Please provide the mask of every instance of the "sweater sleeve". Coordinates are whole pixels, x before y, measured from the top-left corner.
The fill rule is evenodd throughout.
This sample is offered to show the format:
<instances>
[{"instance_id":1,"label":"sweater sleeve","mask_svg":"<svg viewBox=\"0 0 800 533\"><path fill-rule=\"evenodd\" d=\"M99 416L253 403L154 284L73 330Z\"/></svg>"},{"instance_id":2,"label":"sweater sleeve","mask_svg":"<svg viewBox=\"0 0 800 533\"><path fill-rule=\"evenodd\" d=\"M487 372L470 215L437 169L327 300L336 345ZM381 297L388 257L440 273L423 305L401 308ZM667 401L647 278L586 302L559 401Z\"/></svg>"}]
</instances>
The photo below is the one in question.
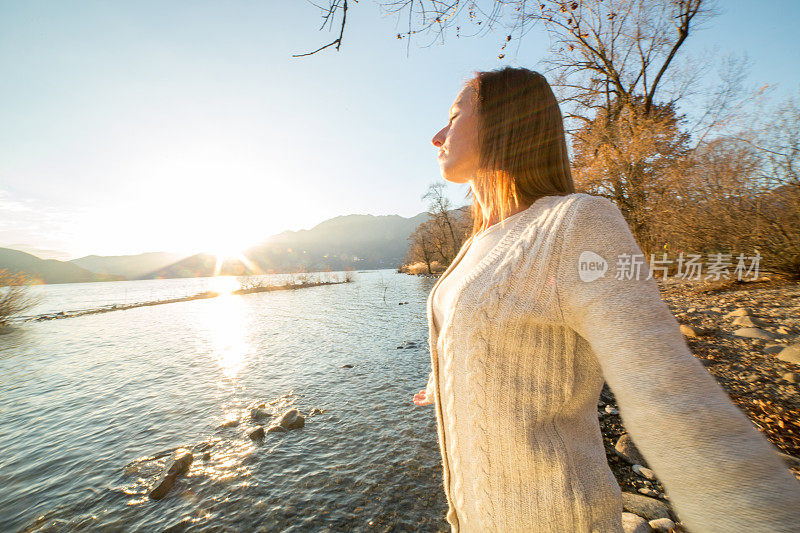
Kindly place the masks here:
<instances>
[{"instance_id":1,"label":"sweater sleeve","mask_svg":"<svg viewBox=\"0 0 800 533\"><path fill-rule=\"evenodd\" d=\"M675 510L692 533L736 531L781 532L797 531L800 526L800 484L779 458L777 449L762 435L691 352L681 333L679 324L663 300L645 259L638 280L635 271L618 267L627 263L626 255L644 257L620 210L609 200L596 196L583 196L565 214L559 258L555 258L557 294L563 322L589 343L604 377L616 397L623 424L647 462L660 479ZM592 273L600 273L603 259L608 263L605 274L591 281Z\"/></svg>"},{"instance_id":2,"label":"sweater sleeve","mask_svg":"<svg viewBox=\"0 0 800 533\"><path fill-rule=\"evenodd\" d=\"M434 374L431 370L426 388L426 399L429 401L435 402L434 381Z\"/></svg>"}]
</instances>

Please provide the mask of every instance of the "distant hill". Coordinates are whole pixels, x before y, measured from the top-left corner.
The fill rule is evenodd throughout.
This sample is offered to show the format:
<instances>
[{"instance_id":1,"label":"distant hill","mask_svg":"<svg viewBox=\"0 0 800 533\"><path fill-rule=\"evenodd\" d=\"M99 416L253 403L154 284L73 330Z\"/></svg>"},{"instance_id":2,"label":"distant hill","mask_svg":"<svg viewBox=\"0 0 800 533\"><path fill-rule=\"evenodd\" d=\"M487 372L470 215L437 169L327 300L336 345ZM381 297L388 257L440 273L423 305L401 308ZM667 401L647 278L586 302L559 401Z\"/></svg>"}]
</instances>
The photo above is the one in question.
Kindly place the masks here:
<instances>
[{"instance_id":1,"label":"distant hill","mask_svg":"<svg viewBox=\"0 0 800 533\"><path fill-rule=\"evenodd\" d=\"M71 257L69 253L63 251L50 249L40 248L22 243L17 244L8 244L3 246L6 248L24 252L33 255L38 258L43 259L54 259L62 261L67 261Z\"/></svg>"},{"instance_id":2,"label":"distant hill","mask_svg":"<svg viewBox=\"0 0 800 533\"><path fill-rule=\"evenodd\" d=\"M135 255L111 256L103 256L91 255L69 261L82 268L95 273L122 276L127 278L134 279L182 260L186 255L163 252L152 252Z\"/></svg>"},{"instance_id":3,"label":"distant hill","mask_svg":"<svg viewBox=\"0 0 800 533\"><path fill-rule=\"evenodd\" d=\"M0 248L0 268L4 268L14 273L24 272L45 283L70 283L123 280L122 276L114 276L93 273L74 264L51 259L41 259L31 254L7 248Z\"/></svg>"},{"instance_id":4,"label":"distant hill","mask_svg":"<svg viewBox=\"0 0 800 533\"><path fill-rule=\"evenodd\" d=\"M428 218L428 213L424 212L410 218L394 215L349 215L336 217L322 222L309 230L285 231L246 251L244 256L256 267L255 271L239 261L229 259L221 267L220 273L224 275L244 275L258 272L275 273L288 272L299 266L307 272L333 270L395 268L399 267L408 250L408 238L419 225ZM165 278L210 276L214 274L217 257L207 254L198 254L147 274L143 278Z\"/></svg>"}]
</instances>

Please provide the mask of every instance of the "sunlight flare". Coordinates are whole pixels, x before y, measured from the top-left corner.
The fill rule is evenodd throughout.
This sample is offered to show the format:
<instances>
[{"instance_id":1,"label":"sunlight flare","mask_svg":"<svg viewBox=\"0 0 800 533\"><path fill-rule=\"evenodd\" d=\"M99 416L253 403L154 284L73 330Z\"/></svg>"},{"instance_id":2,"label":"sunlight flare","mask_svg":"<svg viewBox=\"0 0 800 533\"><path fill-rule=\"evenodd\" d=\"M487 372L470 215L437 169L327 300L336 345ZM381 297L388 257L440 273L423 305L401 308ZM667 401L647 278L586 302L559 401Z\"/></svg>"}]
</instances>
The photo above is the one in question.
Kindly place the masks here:
<instances>
[{"instance_id":1,"label":"sunlight flare","mask_svg":"<svg viewBox=\"0 0 800 533\"><path fill-rule=\"evenodd\" d=\"M213 292L217 293L221 296L231 295L232 292L240 288L238 280L234 277L230 276L216 276L209 279L209 290Z\"/></svg>"}]
</instances>

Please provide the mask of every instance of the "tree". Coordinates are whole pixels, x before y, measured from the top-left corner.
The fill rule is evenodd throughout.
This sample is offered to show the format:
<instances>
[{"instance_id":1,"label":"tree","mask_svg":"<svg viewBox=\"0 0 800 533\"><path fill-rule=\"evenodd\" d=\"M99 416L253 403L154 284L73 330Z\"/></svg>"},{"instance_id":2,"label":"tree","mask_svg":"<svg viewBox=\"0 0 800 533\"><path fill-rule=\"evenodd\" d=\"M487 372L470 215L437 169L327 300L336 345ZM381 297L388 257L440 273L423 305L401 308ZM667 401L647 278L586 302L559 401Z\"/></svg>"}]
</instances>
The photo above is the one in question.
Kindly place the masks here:
<instances>
[{"instance_id":1,"label":"tree","mask_svg":"<svg viewBox=\"0 0 800 533\"><path fill-rule=\"evenodd\" d=\"M432 274L433 270L432 265L436 258L432 244L432 225L430 219L420 224L414 232L409 237L409 249L404 262L405 264L424 263L428 274Z\"/></svg>"},{"instance_id":2,"label":"tree","mask_svg":"<svg viewBox=\"0 0 800 533\"><path fill-rule=\"evenodd\" d=\"M750 206L755 195L759 164L757 154L752 149L730 137L721 137L709 141L693 149L690 156L683 159L673 170L674 178L670 180L668 189L658 199L652 230L660 242L669 243L671 251L684 250L693 253L731 253L749 251L754 220L754 214Z\"/></svg>"},{"instance_id":3,"label":"tree","mask_svg":"<svg viewBox=\"0 0 800 533\"><path fill-rule=\"evenodd\" d=\"M428 244L445 264L449 264L454 258L466 239L463 221L463 212L453 212L452 203L444 194L445 182L438 182L430 185L422 198L430 200L428 208L431 226L427 232L428 237Z\"/></svg>"},{"instance_id":4,"label":"tree","mask_svg":"<svg viewBox=\"0 0 800 533\"><path fill-rule=\"evenodd\" d=\"M430 185L422 198L429 200L428 213L428 218L418 226L409 238L409 249L403 262L407 265L421 263L425 265L428 273L433 273L433 264L437 262L446 266L450 264L455 257L465 241L472 225L471 212L468 205L453 209L451 201L444 195L445 182L438 182Z\"/></svg>"},{"instance_id":5,"label":"tree","mask_svg":"<svg viewBox=\"0 0 800 533\"><path fill-rule=\"evenodd\" d=\"M672 187L672 178L679 179L677 170L690 152L690 136L680 128L681 120L672 104L656 104L646 111L646 103L643 98L637 98L635 102L619 107L612 121L605 110L600 110L595 118L578 131L573 142L573 170L575 179L586 192L612 199L629 222L632 231L646 256L655 251L659 239L653 234L652 227L658 211L656 205Z\"/></svg>"},{"instance_id":6,"label":"tree","mask_svg":"<svg viewBox=\"0 0 800 533\"><path fill-rule=\"evenodd\" d=\"M32 277L24 273L13 273L6 269L0 269L0 326L7 326L12 318L34 306L38 300L34 296L30 295L29 286L33 281Z\"/></svg>"},{"instance_id":7,"label":"tree","mask_svg":"<svg viewBox=\"0 0 800 533\"><path fill-rule=\"evenodd\" d=\"M735 138L751 148L759 159L758 178L754 184L755 198L750 204L752 210L756 213L755 226L753 230L754 246L760 246L765 252L765 261L770 260L776 269L800 280L800 110L800 92L775 106L761 109L758 117L751 117L752 127Z\"/></svg>"}]
</instances>

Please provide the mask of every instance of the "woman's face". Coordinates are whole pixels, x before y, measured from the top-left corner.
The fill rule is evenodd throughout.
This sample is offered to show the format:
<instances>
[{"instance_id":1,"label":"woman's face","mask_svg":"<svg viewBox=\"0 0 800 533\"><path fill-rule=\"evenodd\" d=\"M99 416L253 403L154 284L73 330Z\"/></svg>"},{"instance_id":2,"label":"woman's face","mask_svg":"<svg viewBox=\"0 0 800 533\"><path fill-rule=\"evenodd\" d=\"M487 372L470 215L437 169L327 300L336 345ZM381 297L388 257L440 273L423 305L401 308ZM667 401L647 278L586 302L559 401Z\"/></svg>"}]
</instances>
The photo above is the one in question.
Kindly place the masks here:
<instances>
[{"instance_id":1,"label":"woman's face","mask_svg":"<svg viewBox=\"0 0 800 533\"><path fill-rule=\"evenodd\" d=\"M477 110L473 100L474 94L474 88L466 86L459 94L450 109L450 120L447 126L438 132L432 140L433 145L439 148L438 160L443 178L454 183L466 183L473 179L477 171L479 162Z\"/></svg>"}]
</instances>

